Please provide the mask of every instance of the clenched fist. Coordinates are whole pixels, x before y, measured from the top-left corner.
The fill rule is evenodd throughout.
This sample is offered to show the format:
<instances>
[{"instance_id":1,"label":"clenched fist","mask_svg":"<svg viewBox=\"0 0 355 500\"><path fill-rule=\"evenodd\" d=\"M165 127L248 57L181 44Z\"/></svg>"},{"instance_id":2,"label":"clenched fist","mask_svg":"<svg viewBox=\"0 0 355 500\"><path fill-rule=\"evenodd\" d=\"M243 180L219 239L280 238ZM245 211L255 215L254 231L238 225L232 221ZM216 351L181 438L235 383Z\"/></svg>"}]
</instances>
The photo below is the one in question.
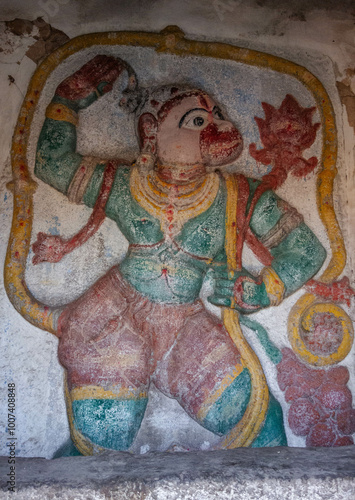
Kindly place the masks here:
<instances>
[{"instance_id":1,"label":"clenched fist","mask_svg":"<svg viewBox=\"0 0 355 500\"><path fill-rule=\"evenodd\" d=\"M100 94L104 94L111 90L115 81L119 76L125 67L124 62L111 56L101 55L97 55L80 69L63 81L58 87L56 91L56 95L71 100L79 100L87 97L92 93L96 91Z\"/></svg>"}]
</instances>

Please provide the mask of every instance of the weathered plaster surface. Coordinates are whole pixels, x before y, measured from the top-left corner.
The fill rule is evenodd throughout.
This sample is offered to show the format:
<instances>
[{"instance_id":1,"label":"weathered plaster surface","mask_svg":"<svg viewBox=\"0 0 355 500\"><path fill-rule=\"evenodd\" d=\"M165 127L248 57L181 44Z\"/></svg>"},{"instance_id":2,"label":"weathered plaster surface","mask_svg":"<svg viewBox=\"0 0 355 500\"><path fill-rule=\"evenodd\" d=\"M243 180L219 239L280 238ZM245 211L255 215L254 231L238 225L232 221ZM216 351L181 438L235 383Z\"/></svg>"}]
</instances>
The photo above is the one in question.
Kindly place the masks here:
<instances>
[{"instance_id":1,"label":"weathered plaster surface","mask_svg":"<svg viewBox=\"0 0 355 500\"><path fill-rule=\"evenodd\" d=\"M325 85L335 105L340 149L335 195L337 212L348 250L346 274L354 279L355 240L351 222L355 217L354 137L352 106L355 84L353 65L355 54L354 31L354 11L352 2L285 2L281 4L267 1L253 2L226 1L216 2L158 0L149 2L121 1L29 1L16 1L2 1L0 14L1 18L0 86L2 133L0 137L1 187L2 210L0 215L1 257L3 262L11 222L12 196L5 186L11 177L9 159L12 133L22 99L37 62L44 55L42 51L45 40L36 23L25 24L23 37L7 28L5 22L17 18L33 20L40 16L53 27L71 37L94 31L125 30L157 31L170 24L177 24L192 38L224 41L280 55L304 65L318 76ZM0 336L1 350L0 366L1 376L1 398L5 399L5 383L15 381L18 389L17 402L18 455L50 457L69 436L63 397L62 371L57 361L57 339L31 326L16 313L1 288L0 314L3 319ZM146 426L142 427L135 451L143 453L151 449L146 436L153 437L155 449L166 449L176 444L186 446L186 436L195 443L197 449L207 449L213 444L212 436L203 433L188 422L187 417L174 401L166 400L158 393L153 392L146 416ZM115 225L109 220L92 241L81 263L82 269L92 269L92 259L101 263L95 270L100 274L125 250L124 245L117 235ZM265 323L278 336L286 335L287 312L284 308L276 318L270 310L259 313L257 319ZM64 284L61 273L48 263L47 288L43 288L43 299L58 300L60 287ZM65 202L60 194L52 193L52 198L43 202L42 209L46 214L46 224L58 231L57 207ZM308 202L309 183L306 188L297 184L298 196L291 202L302 211L303 204ZM73 207L71 233L87 216L87 209ZM345 361L351 372L351 383L354 388L354 350ZM74 276L78 281L68 293L76 294L86 288L87 283ZM4 434L7 408L2 404L0 412L0 425ZM294 446L304 446L304 439L289 434L290 444ZM119 248L115 254L104 249L109 235L111 239L108 249ZM88 123L93 126L98 118L88 112ZM40 37L36 43L44 42L34 55L35 45L33 36ZM273 367L263 367L275 380L276 372ZM160 437L159 425L167 432L169 439ZM296 189L291 182L283 196ZM51 283L57 285L57 290L47 294ZM82 148L93 146L82 137ZM179 425L171 429L171 420L179 421ZM348 313L355 319L354 304ZM258 349L255 339L250 335L251 344ZM5 455L7 450L3 441L1 453ZM96 137L96 147L100 147L100 140ZM36 194L38 202L41 195L40 189Z\"/></svg>"},{"instance_id":2,"label":"weathered plaster surface","mask_svg":"<svg viewBox=\"0 0 355 500\"><path fill-rule=\"evenodd\" d=\"M355 459L354 447L342 447L344 448L322 449L276 448L272 449L240 449L207 453L155 453L137 457L126 453L109 453L99 457L65 458L48 461L41 459L18 459L18 480L16 494L6 493L6 485L3 479L6 466L5 460L0 458L0 498L15 498L19 500L52 498L103 500L115 498L141 500L188 500L233 499L238 498L245 500L300 498L304 500L351 500L355 493L354 471Z\"/></svg>"},{"instance_id":3,"label":"weathered plaster surface","mask_svg":"<svg viewBox=\"0 0 355 500\"><path fill-rule=\"evenodd\" d=\"M346 78L344 81L337 82L337 86L342 104L345 106L347 113L349 125L355 129L355 95L351 88L349 80L350 78ZM347 73L350 77L350 75L354 74L354 70L349 69Z\"/></svg>"}]
</instances>

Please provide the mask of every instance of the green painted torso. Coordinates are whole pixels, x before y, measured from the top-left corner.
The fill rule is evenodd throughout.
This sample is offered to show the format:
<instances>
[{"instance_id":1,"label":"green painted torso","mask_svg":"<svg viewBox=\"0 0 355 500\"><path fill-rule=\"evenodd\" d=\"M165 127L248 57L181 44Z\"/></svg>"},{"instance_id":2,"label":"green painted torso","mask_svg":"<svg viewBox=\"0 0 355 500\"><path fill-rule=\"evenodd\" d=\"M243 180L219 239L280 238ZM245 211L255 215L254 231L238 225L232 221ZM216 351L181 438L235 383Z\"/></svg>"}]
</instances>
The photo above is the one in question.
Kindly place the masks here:
<instances>
[{"instance_id":1,"label":"green painted torso","mask_svg":"<svg viewBox=\"0 0 355 500\"><path fill-rule=\"evenodd\" d=\"M198 297L208 264L224 250L225 226L226 192L223 180L221 180L218 192L212 205L203 213L187 222L174 240L164 237L159 220L150 214L136 202L131 193L129 184L131 168L121 168L117 173L114 185L106 207L106 214L116 222L119 228L128 240L130 245L127 255L120 265L120 270L122 274L132 286L151 300L169 303L183 303L195 301ZM98 182L93 178L85 196L84 203L92 205L97 196Z\"/></svg>"}]
</instances>

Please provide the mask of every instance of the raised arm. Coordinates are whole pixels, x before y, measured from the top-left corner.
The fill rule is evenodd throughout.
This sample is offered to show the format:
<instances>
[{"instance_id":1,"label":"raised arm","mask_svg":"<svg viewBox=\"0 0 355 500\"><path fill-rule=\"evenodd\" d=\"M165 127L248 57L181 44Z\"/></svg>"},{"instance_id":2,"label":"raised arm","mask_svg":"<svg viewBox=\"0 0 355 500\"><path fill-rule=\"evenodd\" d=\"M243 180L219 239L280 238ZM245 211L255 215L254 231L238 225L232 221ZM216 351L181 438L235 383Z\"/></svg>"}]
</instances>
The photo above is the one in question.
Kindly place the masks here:
<instances>
[{"instance_id":1,"label":"raised arm","mask_svg":"<svg viewBox=\"0 0 355 500\"><path fill-rule=\"evenodd\" d=\"M130 67L123 61L104 55L98 55L59 85L52 100L46 111L46 118L39 138L35 169L35 174L42 180L61 192L68 196L69 200L78 203L85 203L94 209L88 221L77 234L68 239L55 235L39 233L36 241L32 247L34 252L33 263L37 264L44 261L57 262L65 255L84 243L95 233L102 223L106 215L106 206L114 186L117 166L125 162L121 160L100 160L94 157L84 157L76 151L76 127L78 120L78 113L87 107L105 93L112 89L113 83L125 68L130 75L129 84L135 85L135 78ZM111 207L111 217L114 212Z\"/></svg>"},{"instance_id":2,"label":"raised arm","mask_svg":"<svg viewBox=\"0 0 355 500\"><path fill-rule=\"evenodd\" d=\"M76 127L78 120L78 114L81 110L86 108L104 94L111 90L114 82L126 67L124 62L105 55L98 55L87 63L78 71L63 81L58 87L53 98L46 111L46 118L38 142L35 170L36 176L56 189L65 194L73 201L77 201L78 197L83 194L93 173L97 168L96 175L102 175L105 162L93 157L84 157L75 151L77 142Z\"/></svg>"}]
</instances>

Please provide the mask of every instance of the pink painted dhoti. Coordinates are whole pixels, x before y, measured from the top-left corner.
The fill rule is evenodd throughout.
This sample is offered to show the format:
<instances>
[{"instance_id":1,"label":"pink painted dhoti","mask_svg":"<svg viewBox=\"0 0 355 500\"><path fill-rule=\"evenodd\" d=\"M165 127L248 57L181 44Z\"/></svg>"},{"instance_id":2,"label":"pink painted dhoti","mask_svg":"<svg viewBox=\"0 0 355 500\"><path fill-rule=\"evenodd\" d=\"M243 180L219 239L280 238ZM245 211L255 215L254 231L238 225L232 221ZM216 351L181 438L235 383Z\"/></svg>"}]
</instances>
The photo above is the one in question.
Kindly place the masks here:
<instances>
[{"instance_id":1,"label":"pink painted dhoti","mask_svg":"<svg viewBox=\"0 0 355 500\"><path fill-rule=\"evenodd\" d=\"M175 398L190 415L200 420L221 392L221 388L227 387L243 369L238 351L225 330L221 320L208 312L200 301L190 304L175 305L154 303L136 291L120 276L118 267L114 267L82 296L64 310L59 319L59 360L67 370L69 390L84 386L96 386L121 394L123 389L137 395L148 391L150 380L167 396Z\"/></svg>"}]
</instances>

